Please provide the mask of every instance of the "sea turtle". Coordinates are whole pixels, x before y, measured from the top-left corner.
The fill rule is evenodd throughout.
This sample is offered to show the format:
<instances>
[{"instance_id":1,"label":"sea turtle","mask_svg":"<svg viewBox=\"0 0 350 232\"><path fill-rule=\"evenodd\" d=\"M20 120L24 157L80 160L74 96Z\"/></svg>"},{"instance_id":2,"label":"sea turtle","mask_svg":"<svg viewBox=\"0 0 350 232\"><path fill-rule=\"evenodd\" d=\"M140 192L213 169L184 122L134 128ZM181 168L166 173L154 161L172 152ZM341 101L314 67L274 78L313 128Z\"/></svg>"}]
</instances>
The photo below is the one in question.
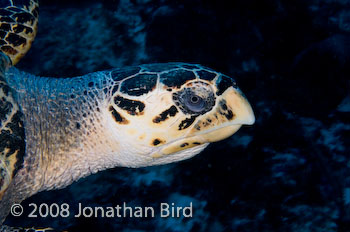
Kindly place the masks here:
<instances>
[{"instance_id":1,"label":"sea turtle","mask_svg":"<svg viewBox=\"0 0 350 232\"><path fill-rule=\"evenodd\" d=\"M169 163L190 158L203 150L209 143L224 139L236 132L244 124L253 124L255 120L252 108L232 78L208 68L196 64L178 63L150 64L101 71L74 78L58 78L38 77L9 67L16 64L29 48L35 36L38 19L38 0L1 0L0 7L0 133L0 227L14 203L19 203L39 191L62 188L83 177L101 170L118 166L135 168ZM2 230L11 230L3 225Z\"/></svg>"}]
</instances>

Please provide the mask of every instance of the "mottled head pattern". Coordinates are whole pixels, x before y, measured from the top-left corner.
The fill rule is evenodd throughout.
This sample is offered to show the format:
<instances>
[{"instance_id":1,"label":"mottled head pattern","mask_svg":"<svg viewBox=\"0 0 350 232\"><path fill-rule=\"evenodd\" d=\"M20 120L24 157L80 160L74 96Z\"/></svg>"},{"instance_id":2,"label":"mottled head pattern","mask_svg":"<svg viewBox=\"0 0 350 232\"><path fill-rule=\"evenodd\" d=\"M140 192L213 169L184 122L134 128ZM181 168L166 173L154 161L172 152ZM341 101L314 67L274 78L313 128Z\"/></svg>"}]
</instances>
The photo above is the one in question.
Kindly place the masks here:
<instances>
[{"instance_id":1,"label":"mottled head pattern","mask_svg":"<svg viewBox=\"0 0 350 232\"><path fill-rule=\"evenodd\" d=\"M35 36L36 35L38 19L38 0L0 0L0 50L9 56L11 60L14 66L24 55L28 51Z\"/></svg>"},{"instance_id":2,"label":"mottled head pattern","mask_svg":"<svg viewBox=\"0 0 350 232\"><path fill-rule=\"evenodd\" d=\"M151 163L156 164L166 163L188 158L200 152L208 143L220 140L233 134L244 124L252 124L255 120L251 107L232 78L199 65L179 63L169 63L167 64L153 64L112 71L110 75L115 83L114 87L110 90L111 99L108 106L108 110L112 121L110 126L121 134L120 141L142 154L152 158Z\"/></svg>"}]
</instances>

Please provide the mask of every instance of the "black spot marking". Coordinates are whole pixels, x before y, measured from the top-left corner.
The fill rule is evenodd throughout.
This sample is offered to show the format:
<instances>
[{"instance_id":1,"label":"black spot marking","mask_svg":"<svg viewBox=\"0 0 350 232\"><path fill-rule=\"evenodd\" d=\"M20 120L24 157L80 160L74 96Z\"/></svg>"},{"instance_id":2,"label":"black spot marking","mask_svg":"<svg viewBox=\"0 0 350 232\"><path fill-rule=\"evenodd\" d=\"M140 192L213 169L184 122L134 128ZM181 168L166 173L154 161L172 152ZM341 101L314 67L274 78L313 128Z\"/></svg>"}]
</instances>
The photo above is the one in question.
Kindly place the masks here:
<instances>
[{"instance_id":1,"label":"black spot marking","mask_svg":"<svg viewBox=\"0 0 350 232\"><path fill-rule=\"evenodd\" d=\"M111 107L110 105L109 110L112 114L113 117L117 123L122 124L128 124L129 122L129 121L120 115L112 105Z\"/></svg>"},{"instance_id":2,"label":"black spot marking","mask_svg":"<svg viewBox=\"0 0 350 232\"><path fill-rule=\"evenodd\" d=\"M168 109L164 111L159 115L154 118L153 121L155 123L159 123L166 120L171 117L173 117L177 114L178 110L177 109L174 105L172 106Z\"/></svg>"},{"instance_id":3,"label":"black spot marking","mask_svg":"<svg viewBox=\"0 0 350 232\"><path fill-rule=\"evenodd\" d=\"M190 145L188 143L184 143L180 145L180 147L184 147Z\"/></svg>"},{"instance_id":4,"label":"black spot marking","mask_svg":"<svg viewBox=\"0 0 350 232\"><path fill-rule=\"evenodd\" d=\"M8 42L12 44L16 47L17 46L21 45L26 44L26 39L18 35L13 33L9 33L7 37L4 39Z\"/></svg>"},{"instance_id":5,"label":"black spot marking","mask_svg":"<svg viewBox=\"0 0 350 232\"><path fill-rule=\"evenodd\" d=\"M34 24L33 23L35 20L34 16L29 13L25 12L20 12L22 13L17 13L12 17L17 18L17 23L25 23L29 22L30 24Z\"/></svg>"},{"instance_id":6,"label":"black spot marking","mask_svg":"<svg viewBox=\"0 0 350 232\"><path fill-rule=\"evenodd\" d=\"M221 75L216 82L217 88L218 89L216 93L219 96L227 89L230 87L238 88L237 87L236 82L231 78L227 76L223 75Z\"/></svg>"},{"instance_id":7,"label":"black spot marking","mask_svg":"<svg viewBox=\"0 0 350 232\"><path fill-rule=\"evenodd\" d=\"M159 63L155 63L157 64L153 64L143 65L142 67L145 71L152 72L160 72L167 71L172 69L179 68L179 64L173 63L165 63L163 64Z\"/></svg>"},{"instance_id":8,"label":"black spot marking","mask_svg":"<svg viewBox=\"0 0 350 232\"><path fill-rule=\"evenodd\" d=\"M231 120L234 116L233 112L230 110L225 111L227 112L221 112L223 111L218 112L221 113L219 114L224 116L229 120Z\"/></svg>"},{"instance_id":9,"label":"black spot marking","mask_svg":"<svg viewBox=\"0 0 350 232\"><path fill-rule=\"evenodd\" d=\"M211 81L212 80L216 77L216 73L209 72L205 70L199 70L201 71L196 71L200 79Z\"/></svg>"},{"instance_id":10,"label":"black spot marking","mask_svg":"<svg viewBox=\"0 0 350 232\"><path fill-rule=\"evenodd\" d=\"M194 145L200 145L202 143L197 142L193 142Z\"/></svg>"},{"instance_id":11,"label":"black spot marking","mask_svg":"<svg viewBox=\"0 0 350 232\"><path fill-rule=\"evenodd\" d=\"M27 43L27 40L24 38L14 33L9 33L5 39L5 40L11 44L13 44L13 46L18 47L16 46L22 45Z\"/></svg>"},{"instance_id":12,"label":"black spot marking","mask_svg":"<svg viewBox=\"0 0 350 232\"><path fill-rule=\"evenodd\" d=\"M76 123L76 128L79 129L81 128L81 124L80 123Z\"/></svg>"},{"instance_id":13,"label":"black spot marking","mask_svg":"<svg viewBox=\"0 0 350 232\"><path fill-rule=\"evenodd\" d=\"M88 85L88 87L93 87L94 86L94 82L89 82Z\"/></svg>"},{"instance_id":14,"label":"black spot marking","mask_svg":"<svg viewBox=\"0 0 350 232\"><path fill-rule=\"evenodd\" d=\"M7 32L0 30L0 38L4 39L7 34Z\"/></svg>"},{"instance_id":15,"label":"black spot marking","mask_svg":"<svg viewBox=\"0 0 350 232\"><path fill-rule=\"evenodd\" d=\"M138 96L142 95L151 91L156 87L157 79L157 75L155 74L140 74L132 78L128 79L123 82L122 83L120 91L129 95L134 96Z\"/></svg>"},{"instance_id":16,"label":"black spot marking","mask_svg":"<svg viewBox=\"0 0 350 232\"><path fill-rule=\"evenodd\" d=\"M153 145L156 146L160 144L162 142L158 139L154 139L153 141Z\"/></svg>"},{"instance_id":17,"label":"black spot marking","mask_svg":"<svg viewBox=\"0 0 350 232\"><path fill-rule=\"evenodd\" d=\"M174 70L160 75L160 82L169 87L175 87L179 88L187 81L192 80L196 78L194 73L192 71L182 70L184 69L180 69L178 70Z\"/></svg>"},{"instance_id":18,"label":"black spot marking","mask_svg":"<svg viewBox=\"0 0 350 232\"><path fill-rule=\"evenodd\" d=\"M5 9L0 9L0 15L3 16L11 16L13 13ZM7 5L5 3L4 7L0 2L0 7L3 8Z\"/></svg>"},{"instance_id":19,"label":"black spot marking","mask_svg":"<svg viewBox=\"0 0 350 232\"><path fill-rule=\"evenodd\" d=\"M19 24L18 24L14 26L13 25L13 29L15 33L20 33L24 31L26 34L32 33L33 32L32 28Z\"/></svg>"},{"instance_id":20,"label":"black spot marking","mask_svg":"<svg viewBox=\"0 0 350 232\"><path fill-rule=\"evenodd\" d=\"M221 105L222 109L226 111L228 109L226 103L222 103Z\"/></svg>"},{"instance_id":21,"label":"black spot marking","mask_svg":"<svg viewBox=\"0 0 350 232\"><path fill-rule=\"evenodd\" d=\"M226 101L225 100L221 100L219 103L220 106L223 111L219 110L219 113L224 116L229 120L233 119L234 117L234 115L232 111L231 110L230 108L229 110L226 104Z\"/></svg>"},{"instance_id":22,"label":"black spot marking","mask_svg":"<svg viewBox=\"0 0 350 232\"><path fill-rule=\"evenodd\" d=\"M7 99L3 98L0 101L0 117L1 119L5 119L6 117L11 111L13 107L13 104L12 106L11 102L5 100ZM0 126L2 126L1 124Z\"/></svg>"},{"instance_id":23,"label":"black spot marking","mask_svg":"<svg viewBox=\"0 0 350 232\"><path fill-rule=\"evenodd\" d=\"M0 22L4 22L13 23L16 21L10 17L5 17L7 16L3 17L0 17Z\"/></svg>"},{"instance_id":24,"label":"black spot marking","mask_svg":"<svg viewBox=\"0 0 350 232\"><path fill-rule=\"evenodd\" d=\"M18 51L14 49L10 46L5 45L1 47L1 50L6 54L15 55L19 52Z\"/></svg>"},{"instance_id":25,"label":"black spot marking","mask_svg":"<svg viewBox=\"0 0 350 232\"><path fill-rule=\"evenodd\" d=\"M70 97L73 99L75 98L75 95L73 94L72 93Z\"/></svg>"},{"instance_id":26,"label":"black spot marking","mask_svg":"<svg viewBox=\"0 0 350 232\"><path fill-rule=\"evenodd\" d=\"M202 121L202 125L205 127L209 126L211 124L207 121Z\"/></svg>"},{"instance_id":27,"label":"black spot marking","mask_svg":"<svg viewBox=\"0 0 350 232\"><path fill-rule=\"evenodd\" d=\"M133 75L137 74L141 69L140 67L126 67L128 68L118 69L111 71L111 76L114 81L120 81L124 79Z\"/></svg>"},{"instance_id":28,"label":"black spot marking","mask_svg":"<svg viewBox=\"0 0 350 232\"><path fill-rule=\"evenodd\" d=\"M6 31L10 31L11 29L11 28L10 24L6 23L2 23L1 25L0 23L0 30Z\"/></svg>"},{"instance_id":29,"label":"black spot marking","mask_svg":"<svg viewBox=\"0 0 350 232\"><path fill-rule=\"evenodd\" d=\"M233 119L234 115L232 111L230 110L229 109L225 115L225 117L229 120Z\"/></svg>"},{"instance_id":30,"label":"black spot marking","mask_svg":"<svg viewBox=\"0 0 350 232\"><path fill-rule=\"evenodd\" d=\"M191 125L192 125L195 120L197 116L192 116L189 118L187 118L180 123L179 126L179 130L182 130L187 128Z\"/></svg>"},{"instance_id":31,"label":"black spot marking","mask_svg":"<svg viewBox=\"0 0 350 232\"><path fill-rule=\"evenodd\" d=\"M87 90L84 90L83 94L86 95L88 94Z\"/></svg>"},{"instance_id":32,"label":"black spot marking","mask_svg":"<svg viewBox=\"0 0 350 232\"><path fill-rule=\"evenodd\" d=\"M116 96L114 99L115 104L122 109L126 111L131 115L139 115L143 114L143 111L145 107L145 104L141 102L140 101L127 99L120 96Z\"/></svg>"},{"instance_id":33,"label":"black spot marking","mask_svg":"<svg viewBox=\"0 0 350 232\"><path fill-rule=\"evenodd\" d=\"M13 177L22 166L24 161L23 159L25 155L25 143L24 138L25 140L25 134L22 120L23 116L21 112L16 112L8 126L12 131L11 137L12 137L10 145L11 150L18 150L18 152L16 156L17 161L15 165L15 169L13 175Z\"/></svg>"}]
</instances>

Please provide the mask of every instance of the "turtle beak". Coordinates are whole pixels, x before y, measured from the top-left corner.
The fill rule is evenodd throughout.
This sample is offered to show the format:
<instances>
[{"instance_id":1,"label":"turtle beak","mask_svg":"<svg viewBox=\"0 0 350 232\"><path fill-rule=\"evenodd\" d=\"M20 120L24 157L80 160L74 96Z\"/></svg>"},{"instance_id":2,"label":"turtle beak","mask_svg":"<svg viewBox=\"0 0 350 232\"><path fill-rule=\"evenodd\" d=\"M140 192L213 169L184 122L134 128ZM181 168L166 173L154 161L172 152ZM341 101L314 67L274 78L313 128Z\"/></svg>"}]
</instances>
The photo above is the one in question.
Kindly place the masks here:
<instances>
[{"instance_id":1,"label":"turtle beak","mask_svg":"<svg viewBox=\"0 0 350 232\"><path fill-rule=\"evenodd\" d=\"M228 108L231 108L235 116L231 122L235 124L236 125L250 125L254 124L255 120L255 117L252 108L250 104L242 92L237 88L229 87L226 91L223 96L227 103Z\"/></svg>"},{"instance_id":2,"label":"turtle beak","mask_svg":"<svg viewBox=\"0 0 350 232\"><path fill-rule=\"evenodd\" d=\"M199 135L201 141L210 142L214 142L222 140L232 135L243 125L252 125L255 121L255 117L251 106L246 98L242 92L238 88L230 87L219 97L218 104L216 113L213 115L216 117L210 117L210 119L217 119L218 122L216 126L207 130L205 130L201 133Z\"/></svg>"}]
</instances>

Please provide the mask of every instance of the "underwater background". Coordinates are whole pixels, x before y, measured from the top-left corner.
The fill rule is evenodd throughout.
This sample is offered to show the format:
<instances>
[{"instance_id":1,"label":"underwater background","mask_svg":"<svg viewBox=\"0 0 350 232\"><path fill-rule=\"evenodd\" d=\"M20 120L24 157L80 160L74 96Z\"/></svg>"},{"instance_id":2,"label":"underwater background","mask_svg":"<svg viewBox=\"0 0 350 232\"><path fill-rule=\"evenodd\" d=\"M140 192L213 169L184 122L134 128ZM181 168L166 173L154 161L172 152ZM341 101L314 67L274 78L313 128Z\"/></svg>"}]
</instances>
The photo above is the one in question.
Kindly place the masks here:
<instances>
[{"instance_id":1,"label":"underwater background","mask_svg":"<svg viewBox=\"0 0 350 232\"><path fill-rule=\"evenodd\" d=\"M350 12L350 0L239 0L227 1L109 0L40 0L39 32L32 48L17 67L30 73L43 76L70 77L112 68L145 63L177 61L202 64L235 78L252 105L257 119L253 126L245 126L230 138L210 145L205 151L189 160L167 165L139 169L117 168L97 173L81 180L64 189L39 193L23 202L23 206L33 203L69 203L72 212L77 212L78 203L88 206L114 206L125 202L130 206L152 206L156 208L163 202L186 206L193 202L193 218L187 218L73 218L33 218L8 216L6 223L10 225L27 226L49 226L60 230L79 231L260 231L308 232L315 231L350 231Z\"/></svg>"}]
</instances>

